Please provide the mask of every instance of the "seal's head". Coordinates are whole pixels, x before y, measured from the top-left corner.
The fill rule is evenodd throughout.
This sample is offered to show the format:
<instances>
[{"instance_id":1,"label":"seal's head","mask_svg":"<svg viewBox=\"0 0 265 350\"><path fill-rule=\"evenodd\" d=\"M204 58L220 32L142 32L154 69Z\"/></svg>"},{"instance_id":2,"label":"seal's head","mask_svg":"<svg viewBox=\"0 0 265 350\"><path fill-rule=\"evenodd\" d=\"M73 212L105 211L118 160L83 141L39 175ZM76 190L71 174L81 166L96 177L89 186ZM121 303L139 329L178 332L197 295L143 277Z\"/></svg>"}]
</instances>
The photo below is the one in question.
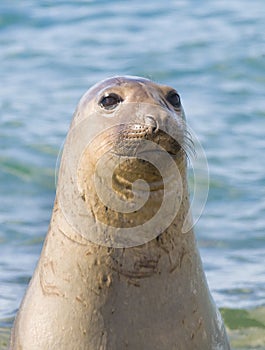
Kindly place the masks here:
<instances>
[{"instance_id":1,"label":"seal's head","mask_svg":"<svg viewBox=\"0 0 265 350\"><path fill-rule=\"evenodd\" d=\"M115 118L119 124L121 128L120 136L122 136L122 142L135 138L139 139L143 138L151 139L165 147L169 153L176 154L178 148L183 144L185 132L185 115L181 103L180 97L177 91L169 86L159 85L147 79L129 76L130 77L116 77L107 79L97 84L87 91L80 101L73 120L73 126L94 114L93 112L107 118ZM108 124L107 119L105 121L101 120L97 122L102 124ZM174 139L170 143L169 134ZM125 151L126 143L121 145ZM164 133L168 134L166 138ZM114 123L110 122L111 126Z\"/></svg>"},{"instance_id":2,"label":"seal's head","mask_svg":"<svg viewBox=\"0 0 265 350\"><path fill-rule=\"evenodd\" d=\"M67 156L68 165L63 166L64 172L70 166L69 180L71 184L76 183L78 191L74 194L80 197L86 206L87 211L91 213L93 220L115 228L130 228L141 225L153 218L166 201L170 210L170 216L180 205L183 189L182 177L185 176L187 137L184 112L178 92L173 88L155 83L147 79L135 77L113 77L95 85L82 97L76 111L67 140L66 145L71 152Z\"/></svg>"}]
</instances>

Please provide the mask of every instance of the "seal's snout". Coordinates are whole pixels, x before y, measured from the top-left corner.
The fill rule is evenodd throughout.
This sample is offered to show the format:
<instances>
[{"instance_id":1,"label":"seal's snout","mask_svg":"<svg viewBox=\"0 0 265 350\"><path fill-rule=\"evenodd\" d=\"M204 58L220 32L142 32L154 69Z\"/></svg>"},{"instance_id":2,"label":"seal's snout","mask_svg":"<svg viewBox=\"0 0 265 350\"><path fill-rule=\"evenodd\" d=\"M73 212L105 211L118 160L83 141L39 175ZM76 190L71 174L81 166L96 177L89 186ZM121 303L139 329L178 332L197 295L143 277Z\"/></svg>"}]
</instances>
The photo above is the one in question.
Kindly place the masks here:
<instances>
[{"instance_id":1,"label":"seal's snout","mask_svg":"<svg viewBox=\"0 0 265 350\"><path fill-rule=\"evenodd\" d=\"M145 125L146 125L148 129L148 133L151 134L156 134L158 131L159 130L159 126L157 122L153 116L149 115L148 114L145 118Z\"/></svg>"},{"instance_id":2,"label":"seal's snout","mask_svg":"<svg viewBox=\"0 0 265 350\"><path fill-rule=\"evenodd\" d=\"M159 129L159 124L153 116L149 115L148 114L145 118L144 116L144 122L142 123L127 124L128 130L123 130L123 131L128 138L144 138L153 137L158 133Z\"/></svg>"}]
</instances>

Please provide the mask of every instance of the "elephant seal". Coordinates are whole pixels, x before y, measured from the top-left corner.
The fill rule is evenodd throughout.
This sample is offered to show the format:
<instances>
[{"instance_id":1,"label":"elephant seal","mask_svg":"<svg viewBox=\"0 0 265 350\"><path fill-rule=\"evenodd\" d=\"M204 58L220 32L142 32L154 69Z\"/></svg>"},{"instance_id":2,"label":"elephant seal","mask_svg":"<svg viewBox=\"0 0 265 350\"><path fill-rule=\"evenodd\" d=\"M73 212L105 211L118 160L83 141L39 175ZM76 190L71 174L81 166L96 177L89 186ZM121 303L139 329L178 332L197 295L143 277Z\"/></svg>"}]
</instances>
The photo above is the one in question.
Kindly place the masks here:
<instances>
[{"instance_id":1,"label":"elephant seal","mask_svg":"<svg viewBox=\"0 0 265 350\"><path fill-rule=\"evenodd\" d=\"M39 261L16 318L12 332L10 349L119 350L129 349L148 350L197 350L230 349L223 322L209 292L192 228L183 231L183 226L189 215L189 200L186 173L189 142L184 113L178 93L170 87L159 85L147 79L135 77L113 77L97 84L82 97L77 107L64 147L60 168L55 202L49 229Z\"/></svg>"}]
</instances>

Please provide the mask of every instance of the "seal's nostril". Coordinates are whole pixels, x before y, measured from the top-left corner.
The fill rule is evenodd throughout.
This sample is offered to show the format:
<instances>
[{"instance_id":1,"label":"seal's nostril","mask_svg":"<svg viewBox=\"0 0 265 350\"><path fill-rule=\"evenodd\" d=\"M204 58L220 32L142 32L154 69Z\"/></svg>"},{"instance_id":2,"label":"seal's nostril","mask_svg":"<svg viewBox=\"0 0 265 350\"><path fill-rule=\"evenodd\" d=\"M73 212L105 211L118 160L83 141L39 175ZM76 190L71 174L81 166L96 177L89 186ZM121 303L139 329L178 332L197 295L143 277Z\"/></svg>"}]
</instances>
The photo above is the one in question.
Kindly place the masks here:
<instances>
[{"instance_id":1,"label":"seal's nostril","mask_svg":"<svg viewBox=\"0 0 265 350\"><path fill-rule=\"evenodd\" d=\"M145 117L145 124L148 126L151 133L155 133L157 132L159 128L158 129L158 125L154 117L149 115Z\"/></svg>"}]
</instances>

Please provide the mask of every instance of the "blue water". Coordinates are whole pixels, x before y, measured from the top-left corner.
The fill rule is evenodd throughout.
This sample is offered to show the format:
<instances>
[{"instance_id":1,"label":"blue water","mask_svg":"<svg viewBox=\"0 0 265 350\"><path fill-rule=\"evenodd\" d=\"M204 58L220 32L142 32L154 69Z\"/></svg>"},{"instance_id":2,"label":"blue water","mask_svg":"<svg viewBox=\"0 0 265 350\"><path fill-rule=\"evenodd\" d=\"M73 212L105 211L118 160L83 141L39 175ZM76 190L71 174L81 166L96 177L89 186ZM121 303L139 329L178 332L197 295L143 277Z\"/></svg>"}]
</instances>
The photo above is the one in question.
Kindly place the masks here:
<instances>
[{"instance_id":1,"label":"blue water","mask_svg":"<svg viewBox=\"0 0 265 350\"><path fill-rule=\"evenodd\" d=\"M49 223L55 192L55 170L57 155L66 134L75 106L85 90L97 81L113 75L140 75L175 87L181 94L189 125L200 140L206 152L210 171L210 189L207 203L202 216L196 226L197 237L206 273L213 296L219 306L249 308L265 305L265 69L265 40L264 1L207 1L199 2L194 0L164 1L68 1L34 0L17 1L0 0L0 198L0 327L10 326L38 258Z\"/></svg>"}]
</instances>

